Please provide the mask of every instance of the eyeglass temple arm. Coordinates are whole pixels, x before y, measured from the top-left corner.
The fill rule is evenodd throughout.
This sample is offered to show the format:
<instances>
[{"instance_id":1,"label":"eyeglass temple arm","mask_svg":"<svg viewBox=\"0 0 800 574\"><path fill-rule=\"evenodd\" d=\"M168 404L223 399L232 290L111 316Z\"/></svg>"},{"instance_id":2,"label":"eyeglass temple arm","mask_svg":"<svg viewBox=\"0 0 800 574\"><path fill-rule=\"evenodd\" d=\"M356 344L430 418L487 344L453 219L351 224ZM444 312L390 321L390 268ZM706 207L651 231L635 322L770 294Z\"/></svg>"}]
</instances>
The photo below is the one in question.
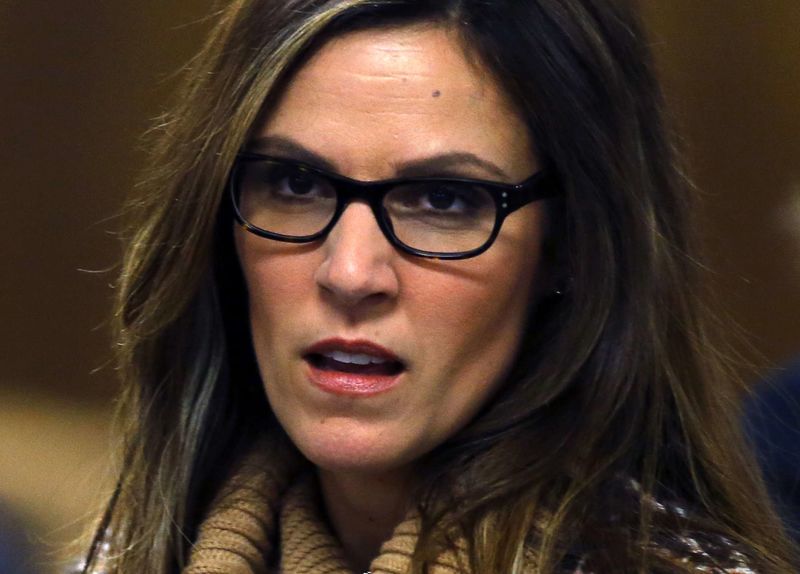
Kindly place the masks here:
<instances>
[{"instance_id":1,"label":"eyeglass temple arm","mask_svg":"<svg viewBox=\"0 0 800 574\"><path fill-rule=\"evenodd\" d=\"M531 202L558 196L561 195L561 189L552 173L548 170L542 170L527 180L513 187L510 192L501 194L501 207L506 214L515 211Z\"/></svg>"}]
</instances>

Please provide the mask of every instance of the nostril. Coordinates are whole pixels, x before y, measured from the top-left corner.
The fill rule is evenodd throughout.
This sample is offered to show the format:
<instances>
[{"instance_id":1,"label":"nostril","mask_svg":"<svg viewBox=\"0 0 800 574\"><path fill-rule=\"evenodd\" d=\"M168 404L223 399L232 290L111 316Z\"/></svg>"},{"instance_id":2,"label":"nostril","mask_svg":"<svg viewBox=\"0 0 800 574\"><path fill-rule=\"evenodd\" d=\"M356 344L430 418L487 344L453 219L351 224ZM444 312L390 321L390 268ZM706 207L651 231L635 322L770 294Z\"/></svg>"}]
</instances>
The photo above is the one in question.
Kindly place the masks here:
<instances>
[{"instance_id":1,"label":"nostril","mask_svg":"<svg viewBox=\"0 0 800 574\"><path fill-rule=\"evenodd\" d=\"M343 305L350 306L376 298L393 297L398 292L398 279L395 272L394 265L396 254L394 248L385 237L372 212L372 207L362 202L353 202L347 207L334 228L325 240L321 248L324 254L324 258L316 272L315 278L319 286L330 293Z\"/></svg>"}]
</instances>

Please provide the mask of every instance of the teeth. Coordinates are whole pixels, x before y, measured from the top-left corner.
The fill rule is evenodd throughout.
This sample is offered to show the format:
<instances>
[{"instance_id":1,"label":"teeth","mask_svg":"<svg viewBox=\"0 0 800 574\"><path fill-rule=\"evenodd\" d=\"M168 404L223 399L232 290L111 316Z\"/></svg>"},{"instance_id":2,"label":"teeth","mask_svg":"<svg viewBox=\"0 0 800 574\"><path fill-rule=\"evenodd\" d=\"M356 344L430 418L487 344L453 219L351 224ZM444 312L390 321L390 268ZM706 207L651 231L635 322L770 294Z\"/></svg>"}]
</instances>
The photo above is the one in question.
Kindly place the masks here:
<instances>
[{"instance_id":1,"label":"teeth","mask_svg":"<svg viewBox=\"0 0 800 574\"><path fill-rule=\"evenodd\" d=\"M337 362L362 365L373 364L382 364L388 362L384 359L365 354L357 353L348 353L340 351L325 352L322 355Z\"/></svg>"}]
</instances>

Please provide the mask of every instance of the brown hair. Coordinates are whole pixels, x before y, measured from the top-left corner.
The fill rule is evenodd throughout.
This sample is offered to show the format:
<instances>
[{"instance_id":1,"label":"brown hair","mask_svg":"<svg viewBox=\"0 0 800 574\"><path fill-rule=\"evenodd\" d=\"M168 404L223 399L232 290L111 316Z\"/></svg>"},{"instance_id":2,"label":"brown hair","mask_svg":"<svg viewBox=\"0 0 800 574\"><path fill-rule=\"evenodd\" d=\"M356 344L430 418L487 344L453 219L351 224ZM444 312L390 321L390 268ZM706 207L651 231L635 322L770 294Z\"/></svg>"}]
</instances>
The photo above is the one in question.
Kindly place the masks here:
<instances>
[{"instance_id":1,"label":"brown hair","mask_svg":"<svg viewBox=\"0 0 800 574\"><path fill-rule=\"evenodd\" d=\"M251 353L246 317L246 299L231 244L231 218L223 197L228 172L252 125L305 57L328 38L354 29L430 21L458 30L470 55L492 72L526 118L540 158L556 173L565 196L557 207L554 243L568 282L567 295L537 308L512 372L502 390L469 425L421 461L418 501L424 522L412 570L421 572L453 530L467 535L473 572L517 573L524 548L535 548L539 572L551 572L575 549L592 559L595 572L693 571L694 565L667 558L671 540L684 528L725 536L763 571L790 572L790 549L739 432L739 385L708 336L709 313L702 302L690 220L690 187L680 171L663 115L646 41L631 7L621 0L236 0L228 6L194 64L175 110L159 126L150 170L131 205L131 233L120 282L116 316L121 374L125 385L120 411L128 422L120 482L96 537L110 531L116 572L172 573L181 569L206 504L220 480L219 472L261 432L280 432L276 422L262 423L269 410ZM676 500L695 517L653 511L661 500Z\"/></svg>"}]
</instances>

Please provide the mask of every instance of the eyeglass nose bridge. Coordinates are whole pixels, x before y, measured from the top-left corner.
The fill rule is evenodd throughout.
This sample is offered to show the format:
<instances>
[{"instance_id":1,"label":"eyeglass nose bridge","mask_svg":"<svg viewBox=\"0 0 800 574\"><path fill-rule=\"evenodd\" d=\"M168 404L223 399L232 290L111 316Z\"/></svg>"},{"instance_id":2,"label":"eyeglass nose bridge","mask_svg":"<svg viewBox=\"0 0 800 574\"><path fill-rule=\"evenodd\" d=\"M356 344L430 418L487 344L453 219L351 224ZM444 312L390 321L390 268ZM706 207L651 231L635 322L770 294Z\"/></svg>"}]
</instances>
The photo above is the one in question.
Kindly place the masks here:
<instances>
[{"instance_id":1,"label":"eyeglass nose bridge","mask_svg":"<svg viewBox=\"0 0 800 574\"><path fill-rule=\"evenodd\" d=\"M399 250L412 256L443 260L453 260L470 258L487 250L497 237L504 216L520 207L516 205L509 209L505 206L496 205L499 211L504 210L501 216L497 217L489 238L481 247L465 252L450 253L432 252L417 249L405 244L396 236L390 218L383 208L383 201L386 195L401 182L396 181L367 182L329 176L329 180L337 193L337 204L335 212L330 222L315 238L324 240L336 225L347 207L355 200L362 200L369 205L381 231L390 244Z\"/></svg>"},{"instance_id":2,"label":"eyeglass nose bridge","mask_svg":"<svg viewBox=\"0 0 800 574\"><path fill-rule=\"evenodd\" d=\"M395 234L390 220L383 208L383 200L386 195L396 184L392 182L362 182L343 178L341 179L330 177L330 182L337 194L337 203L333 217L326 227L318 234L319 239L324 239L334 228L349 205L357 200L362 200L369 206L380 230L392 246L412 254L415 252L398 240Z\"/></svg>"}]
</instances>

